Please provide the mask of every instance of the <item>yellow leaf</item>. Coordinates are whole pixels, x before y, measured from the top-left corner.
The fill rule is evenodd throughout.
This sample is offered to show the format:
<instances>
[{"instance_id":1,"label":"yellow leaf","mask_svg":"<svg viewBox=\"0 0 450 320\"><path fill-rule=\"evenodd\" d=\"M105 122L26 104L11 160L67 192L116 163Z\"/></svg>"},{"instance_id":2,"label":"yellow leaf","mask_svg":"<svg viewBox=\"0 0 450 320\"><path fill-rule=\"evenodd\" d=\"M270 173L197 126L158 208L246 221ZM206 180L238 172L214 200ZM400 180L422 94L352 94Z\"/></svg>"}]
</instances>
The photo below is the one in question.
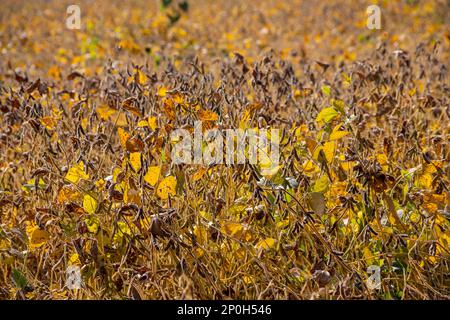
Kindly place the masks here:
<instances>
[{"instance_id":1,"label":"yellow leaf","mask_svg":"<svg viewBox=\"0 0 450 320\"><path fill-rule=\"evenodd\" d=\"M333 141L329 141L324 143L323 149L326 159L329 162L327 163L331 163L333 159L336 148L336 143Z\"/></svg>"},{"instance_id":2,"label":"yellow leaf","mask_svg":"<svg viewBox=\"0 0 450 320\"><path fill-rule=\"evenodd\" d=\"M366 262L368 265L372 265L373 264L376 257L377 256L373 254L369 246L365 246L363 250L363 256L366 261Z\"/></svg>"},{"instance_id":3,"label":"yellow leaf","mask_svg":"<svg viewBox=\"0 0 450 320\"><path fill-rule=\"evenodd\" d=\"M282 167L282 165L276 165L278 166L272 165L271 166L265 167L266 166L261 166L261 175L263 175L265 177L271 177L275 175Z\"/></svg>"},{"instance_id":4,"label":"yellow leaf","mask_svg":"<svg viewBox=\"0 0 450 320\"><path fill-rule=\"evenodd\" d=\"M130 236L132 235L132 231L127 223L123 221L119 221L118 223L117 221L117 227L115 235L114 233L113 242L116 244L120 244L125 236L127 235Z\"/></svg>"},{"instance_id":5,"label":"yellow leaf","mask_svg":"<svg viewBox=\"0 0 450 320\"><path fill-rule=\"evenodd\" d=\"M194 251L193 251L196 257L196 258L200 259L204 254L206 252L202 249L203 248L198 247L194 248Z\"/></svg>"},{"instance_id":6,"label":"yellow leaf","mask_svg":"<svg viewBox=\"0 0 450 320\"><path fill-rule=\"evenodd\" d=\"M80 179L84 179L85 180L89 179L89 175L85 172L84 168L84 164L81 160L79 163L72 166L68 171L65 177L65 179L75 184L77 184Z\"/></svg>"},{"instance_id":7,"label":"yellow leaf","mask_svg":"<svg viewBox=\"0 0 450 320\"><path fill-rule=\"evenodd\" d=\"M294 92L294 96L296 99L301 98L307 97L313 93L312 89L308 88L303 88L305 89L296 89Z\"/></svg>"},{"instance_id":8,"label":"yellow leaf","mask_svg":"<svg viewBox=\"0 0 450 320\"><path fill-rule=\"evenodd\" d=\"M381 153L376 155L377 159L377 160L379 164L380 164L383 170L388 170L388 163L387 156L385 154Z\"/></svg>"},{"instance_id":9,"label":"yellow leaf","mask_svg":"<svg viewBox=\"0 0 450 320\"><path fill-rule=\"evenodd\" d=\"M200 244L206 244L208 240L208 233L205 227L199 225L195 225L194 228L193 232L196 238L196 241Z\"/></svg>"},{"instance_id":10,"label":"yellow leaf","mask_svg":"<svg viewBox=\"0 0 450 320\"><path fill-rule=\"evenodd\" d=\"M316 192L325 193L329 186L329 180L327 176L326 175L322 175L319 179L317 179L314 185L312 191L314 192Z\"/></svg>"},{"instance_id":11,"label":"yellow leaf","mask_svg":"<svg viewBox=\"0 0 450 320\"><path fill-rule=\"evenodd\" d=\"M319 125L323 125L324 123L328 123L338 116L340 114L334 108L330 107L326 108L324 108L324 109L320 111L316 118L316 121Z\"/></svg>"},{"instance_id":12,"label":"yellow leaf","mask_svg":"<svg viewBox=\"0 0 450 320\"><path fill-rule=\"evenodd\" d=\"M105 186L106 183L104 179L100 178L101 179L96 180L96 182L94 183L96 187L100 190L102 190L106 187Z\"/></svg>"},{"instance_id":13,"label":"yellow leaf","mask_svg":"<svg viewBox=\"0 0 450 320\"><path fill-rule=\"evenodd\" d=\"M157 96L161 97L165 97L167 94L168 89L165 87L163 86L159 88L157 92Z\"/></svg>"},{"instance_id":14,"label":"yellow leaf","mask_svg":"<svg viewBox=\"0 0 450 320\"><path fill-rule=\"evenodd\" d=\"M144 177L144 180L152 186L155 186L159 178L161 169L159 166L152 166L148 168L147 172Z\"/></svg>"},{"instance_id":15,"label":"yellow leaf","mask_svg":"<svg viewBox=\"0 0 450 320\"><path fill-rule=\"evenodd\" d=\"M241 117L240 116L239 127L240 129L244 129L248 127L248 123L251 117L251 111L248 109L246 109Z\"/></svg>"},{"instance_id":16,"label":"yellow leaf","mask_svg":"<svg viewBox=\"0 0 450 320\"><path fill-rule=\"evenodd\" d=\"M432 164L427 164L423 166L423 170L422 170L424 174L431 174L437 171L436 166Z\"/></svg>"},{"instance_id":17,"label":"yellow leaf","mask_svg":"<svg viewBox=\"0 0 450 320\"><path fill-rule=\"evenodd\" d=\"M424 188L429 189L431 188L433 179L432 175L428 174L424 174L419 177L420 186L422 186Z\"/></svg>"},{"instance_id":18,"label":"yellow leaf","mask_svg":"<svg viewBox=\"0 0 450 320\"><path fill-rule=\"evenodd\" d=\"M198 169L193 175L193 180L194 182L199 180L203 177L207 170L206 168L202 167Z\"/></svg>"},{"instance_id":19,"label":"yellow leaf","mask_svg":"<svg viewBox=\"0 0 450 320\"><path fill-rule=\"evenodd\" d=\"M116 114L117 111L111 108L107 105L106 104L102 104L96 108L96 112L100 119L105 121L110 120L113 115Z\"/></svg>"},{"instance_id":20,"label":"yellow leaf","mask_svg":"<svg viewBox=\"0 0 450 320\"><path fill-rule=\"evenodd\" d=\"M148 127L149 125L148 121L146 120L140 120L137 125L137 127L141 128L144 127Z\"/></svg>"},{"instance_id":21,"label":"yellow leaf","mask_svg":"<svg viewBox=\"0 0 450 320\"><path fill-rule=\"evenodd\" d=\"M58 80L62 79L61 78L61 75L59 67L55 65L52 65L48 70L48 74L49 76L54 78Z\"/></svg>"},{"instance_id":22,"label":"yellow leaf","mask_svg":"<svg viewBox=\"0 0 450 320\"><path fill-rule=\"evenodd\" d=\"M169 194L174 195L176 194L176 186L177 182L175 177L174 176L171 176L164 178L159 184L156 191L158 196L162 199L164 200L168 199L169 195Z\"/></svg>"},{"instance_id":23,"label":"yellow leaf","mask_svg":"<svg viewBox=\"0 0 450 320\"><path fill-rule=\"evenodd\" d=\"M134 171L137 172L140 170L141 166L141 153L139 152L131 152L129 158L130 156L130 163Z\"/></svg>"},{"instance_id":24,"label":"yellow leaf","mask_svg":"<svg viewBox=\"0 0 450 320\"><path fill-rule=\"evenodd\" d=\"M208 110L199 110L198 115L199 120L204 121L217 121L218 119L218 115L212 111Z\"/></svg>"},{"instance_id":25,"label":"yellow leaf","mask_svg":"<svg viewBox=\"0 0 450 320\"><path fill-rule=\"evenodd\" d=\"M244 230L244 226L241 224L237 222L223 222L222 225L221 231L229 236L233 236L238 237L242 234Z\"/></svg>"},{"instance_id":26,"label":"yellow leaf","mask_svg":"<svg viewBox=\"0 0 450 320\"><path fill-rule=\"evenodd\" d=\"M147 79L147 77L142 71L138 69L136 73L136 77L138 84L142 85L146 83Z\"/></svg>"},{"instance_id":27,"label":"yellow leaf","mask_svg":"<svg viewBox=\"0 0 450 320\"><path fill-rule=\"evenodd\" d=\"M113 178L113 182L117 182L116 183L118 182L117 179L122 172L122 169L118 167L115 167L113 170L113 175L112 173Z\"/></svg>"},{"instance_id":28,"label":"yellow leaf","mask_svg":"<svg viewBox=\"0 0 450 320\"><path fill-rule=\"evenodd\" d=\"M350 171L356 164L356 162L354 161L343 161L345 162L341 162L341 167L342 165L343 170L348 171Z\"/></svg>"},{"instance_id":29,"label":"yellow leaf","mask_svg":"<svg viewBox=\"0 0 450 320\"><path fill-rule=\"evenodd\" d=\"M46 129L50 130L53 130L55 128L57 124L56 120L52 117L48 116L40 118L41 125L42 124Z\"/></svg>"},{"instance_id":30,"label":"yellow leaf","mask_svg":"<svg viewBox=\"0 0 450 320\"><path fill-rule=\"evenodd\" d=\"M184 100L183 96L179 93L175 94L173 97L173 101L178 104L184 104L185 101Z\"/></svg>"},{"instance_id":31,"label":"yellow leaf","mask_svg":"<svg viewBox=\"0 0 450 320\"><path fill-rule=\"evenodd\" d=\"M37 179L33 178L29 180L28 181L28 182L22 186L22 190L27 191L34 190L36 187L41 188L46 188L46 186L47 186L42 178L38 178L40 179L37 182L37 186L36 184L36 180Z\"/></svg>"},{"instance_id":32,"label":"yellow leaf","mask_svg":"<svg viewBox=\"0 0 450 320\"><path fill-rule=\"evenodd\" d=\"M73 253L69 258L68 264L71 265L80 265L81 263L79 257L80 256L76 253Z\"/></svg>"},{"instance_id":33,"label":"yellow leaf","mask_svg":"<svg viewBox=\"0 0 450 320\"><path fill-rule=\"evenodd\" d=\"M96 210L98 205L97 200L88 194L86 194L83 199L83 207L86 212L90 214L96 213L95 212Z\"/></svg>"},{"instance_id":34,"label":"yellow leaf","mask_svg":"<svg viewBox=\"0 0 450 320\"><path fill-rule=\"evenodd\" d=\"M283 229L288 226L289 226L290 222L288 219L284 219L286 220L282 220L278 222L277 222L276 226L278 227L276 228Z\"/></svg>"},{"instance_id":35,"label":"yellow leaf","mask_svg":"<svg viewBox=\"0 0 450 320\"><path fill-rule=\"evenodd\" d=\"M319 170L318 166L312 161L310 160L306 160L303 164L302 166L304 171L309 173L314 172Z\"/></svg>"},{"instance_id":36,"label":"yellow leaf","mask_svg":"<svg viewBox=\"0 0 450 320\"><path fill-rule=\"evenodd\" d=\"M264 148L259 150L259 161L261 172L262 175L266 177L270 177L276 174L282 167L282 165L278 165L277 162L273 162L271 158L269 157L267 148Z\"/></svg>"},{"instance_id":37,"label":"yellow leaf","mask_svg":"<svg viewBox=\"0 0 450 320\"><path fill-rule=\"evenodd\" d=\"M118 128L118 133L120 141L121 144L123 148L126 148L126 143L129 138L130 138L130 134L122 128Z\"/></svg>"},{"instance_id":38,"label":"yellow leaf","mask_svg":"<svg viewBox=\"0 0 450 320\"><path fill-rule=\"evenodd\" d=\"M71 185L64 185L60 190L57 197L57 202L61 204L78 199L80 196L80 195L73 185L69 184Z\"/></svg>"},{"instance_id":39,"label":"yellow leaf","mask_svg":"<svg viewBox=\"0 0 450 320\"><path fill-rule=\"evenodd\" d=\"M119 113L117 110L115 114L111 116L110 120L114 122L116 126L120 127L124 127L128 126L128 124L126 116L123 112Z\"/></svg>"},{"instance_id":40,"label":"yellow leaf","mask_svg":"<svg viewBox=\"0 0 450 320\"><path fill-rule=\"evenodd\" d=\"M89 231L90 232L96 235L99 229L99 222L98 218L93 214L91 214L86 218L84 220Z\"/></svg>"},{"instance_id":41,"label":"yellow leaf","mask_svg":"<svg viewBox=\"0 0 450 320\"><path fill-rule=\"evenodd\" d=\"M276 239L272 238L267 238L265 239L260 241L256 244L256 248L265 250L273 248L276 244Z\"/></svg>"},{"instance_id":42,"label":"yellow leaf","mask_svg":"<svg viewBox=\"0 0 450 320\"><path fill-rule=\"evenodd\" d=\"M158 127L157 122L157 118L153 116L152 116L148 118L148 123L151 129L154 130Z\"/></svg>"},{"instance_id":43,"label":"yellow leaf","mask_svg":"<svg viewBox=\"0 0 450 320\"><path fill-rule=\"evenodd\" d=\"M26 231L29 239L29 243L30 249L38 248L42 246L50 239L50 235L47 231L40 229L35 225L33 224L26 227Z\"/></svg>"},{"instance_id":44,"label":"yellow leaf","mask_svg":"<svg viewBox=\"0 0 450 320\"><path fill-rule=\"evenodd\" d=\"M81 126L83 130L87 131L88 122L89 122L87 117L85 117L81 119Z\"/></svg>"},{"instance_id":45,"label":"yellow leaf","mask_svg":"<svg viewBox=\"0 0 450 320\"><path fill-rule=\"evenodd\" d=\"M335 131L330 134L330 136L329 140L331 141L338 140L344 137L350 133L347 131Z\"/></svg>"}]
</instances>

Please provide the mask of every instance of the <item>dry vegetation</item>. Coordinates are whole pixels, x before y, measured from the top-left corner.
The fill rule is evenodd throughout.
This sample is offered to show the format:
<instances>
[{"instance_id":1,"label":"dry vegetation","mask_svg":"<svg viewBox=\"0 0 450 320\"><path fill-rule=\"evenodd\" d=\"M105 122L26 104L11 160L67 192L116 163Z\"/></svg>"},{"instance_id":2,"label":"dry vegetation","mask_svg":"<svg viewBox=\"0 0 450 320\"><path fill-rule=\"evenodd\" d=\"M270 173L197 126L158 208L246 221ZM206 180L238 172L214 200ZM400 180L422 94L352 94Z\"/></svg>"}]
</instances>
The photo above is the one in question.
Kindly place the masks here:
<instances>
[{"instance_id":1,"label":"dry vegetation","mask_svg":"<svg viewBox=\"0 0 450 320\"><path fill-rule=\"evenodd\" d=\"M367 1L190 1L187 13L173 5L163 10L153 1L81 1L82 30L65 29L67 1L1 1L0 19L0 299L349 299L447 299L450 295L449 151L450 115L448 74L450 38L447 1L379 1L383 16L383 30L368 30L365 26ZM209 128L282 128L280 170L264 178L258 165L172 165L170 131L179 128L192 128L194 120L203 120ZM84 283L82 290L66 289L66 268L71 265L80 266ZM366 287L367 269L371 264L381 266L382 286L377 291Z\"/></svg>"}]
</instances>

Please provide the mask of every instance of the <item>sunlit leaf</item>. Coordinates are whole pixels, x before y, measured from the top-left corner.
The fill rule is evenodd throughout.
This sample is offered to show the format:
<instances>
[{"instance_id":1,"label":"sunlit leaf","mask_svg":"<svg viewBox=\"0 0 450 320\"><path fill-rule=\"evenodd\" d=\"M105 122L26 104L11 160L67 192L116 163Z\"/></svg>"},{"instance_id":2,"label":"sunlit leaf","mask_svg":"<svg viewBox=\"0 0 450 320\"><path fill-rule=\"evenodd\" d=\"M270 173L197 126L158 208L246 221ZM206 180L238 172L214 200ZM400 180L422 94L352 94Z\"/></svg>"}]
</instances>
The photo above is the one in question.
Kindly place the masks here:
<instances>
[{"instance_id":1,"label":"sunlit leaf","mask_svg":"<svg viewBox=\"0 0 450 320\"><path fill-rule=\"evenodd\" d=\"M267 238L260 241L256 244L256 248L266 250L274 248L276 244L276 239L272 238Z\"/></svg>"},{"instance_id":2,"label":"sunlit leaf","mask_svg":"<svg viewBox=\"0 0 450 320\"><path fill-rule=\"evenodd\" d=\"M84 165L84 164L81 160L80 162L72 166L68 171L65 177L65 179L75 184L77 184L81 178L85 180L89 179L89 175L85 172Z\"/></svg>"},{"instance_id":3,"label":"sunlit leaf","mask_svg":"<svg viewBox=\"0 0 450 320\"><path fill-rule=\"evenodd\" d=\"M88 194L86 194L83 199L83 207L86 212L90 214L92 214L96 212L98 204L96 199L91 196Z\"/></svg>"},{"instance_id":4,"label":"sunlit leaf","mask_svg":"<svg viewBox=\"0 0 450 320\"><path fill-rule=\"evenodd\" d=\"M325 108L320 111L316 118L316 122L320 125L331 122L334 119L339 115L338 111L331 107L327 107L329 108Z\"/></svg>"},{"instance_id":5,"label":"sunlit leaf","mask_svg":"<svg viewBox=\"0 0 450 320\"><path fill-rule=\"evenodd\" d=\"M144 180L152 186L155 186L159 179L161 168L158 166L150 166L149 168L148 166L147 172L144 176Z\"/></svg>"},{"instance_id":6,"label":"sunlit leaf","mask_svg":"<svg viewBox=\"0 0 450 320\"><path fill-rule=\"evenodd\" d=\"M134 171L137 172L140 170L141 166L141 153L139 152L132 152L134 153L130 153L129 157L130 163Z\"/></svg>"},{"instance_id":7,"label":"sunlit leaf","mask_svg":"<svg viewBox=\"0 0 450 320\"><path fill-rule=\"evenodd\" d=\"M34 224L31 224L25 228L28 236L29 244L30 249L33 249L42 247L50 238L50 234L48 231L40 229L39 227Z\"/></svg>"},{"instance_id":8,"label":"sunlit leaf","mask_svg":"<svg viewBox=\"0 0 450 320\"><path fill-rule=\"evenodd\" d=\"M164 200L168 199L169 195L173 195L172 196L176 194L176 188L177 182L175 177L173 176L169 176L165 178L159 183L159 184L156 191L158 196L163 200Z\"/></svg>"},{"instance_id":9,"label":"sunlit leaf","mask_svg":"<svg viewBox=\"0 0 450 320\"><path fill-rule=\"evenodd\" d=\"M313 192L323 193L327 191L329 186L329 180L327 176L328 175L323 175L318 179L316 181L312 189Z\"/></svg>"}]
</instances>

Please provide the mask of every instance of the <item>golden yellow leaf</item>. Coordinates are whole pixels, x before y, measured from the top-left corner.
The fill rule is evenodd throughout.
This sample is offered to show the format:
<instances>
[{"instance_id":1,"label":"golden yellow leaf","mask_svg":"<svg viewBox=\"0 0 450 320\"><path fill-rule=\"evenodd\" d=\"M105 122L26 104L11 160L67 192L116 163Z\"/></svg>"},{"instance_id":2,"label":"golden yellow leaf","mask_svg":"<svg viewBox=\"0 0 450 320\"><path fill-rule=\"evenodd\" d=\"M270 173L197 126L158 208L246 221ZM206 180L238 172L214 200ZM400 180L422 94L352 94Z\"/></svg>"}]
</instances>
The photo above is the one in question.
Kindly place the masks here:
<instances>
[{"instance_id":1,"label":"golden yellow leaf","mask_svg":"<svg viewBox=\"0 0 450 320\"><path fill-rule=\"evenodd\" d=\"M118 133L120 141L121 144L124 149L126 148L126 143L128 139L129 139L131 135L126 131L122 128L119 127L118 129Z\"/></svg>"},{"instance_id":2,"label":"golden yellow leaf","mask_svg":"<svg viewBox=\"0 0 450 320\"><path fill-rule=\"evenodd\" d=\"M98 205L97 200L88 194L86 194L83 199L83 208L87 213L91 214L95 213Z\"/></svg>"},{"instance_id":3,"label":"golden yellow leaf","mask_svg":"<svg viewBox=\"0 0 450 320\"><path fill-rule=\"evenodd\" d=\"M159 184L156 191L158 196L162 199L164 200L168 199L169 195L175 195L176 193L176 186L177 182L175 177L173 176L169 176L165 178L159 183Z\"/></svg>"},{"instance_id":4,"label":"golden yellow leaf","mask_svg":"<svg viewBox=\"0 0 450 320\"><path fill-rule=\"evenodd\" d=\"M60 80L61 78L61 74L59 66L53 65L48 69L48 75L51 77L56 78L54 79Z\"/></svg>"},{"instance_id":5,"label":"golden yellow leaf","mask_svg":"<svg viewBox=\"0 0 450 320\"><path fill-rule=\"evenodd\" d=\"M161 97L165 97L167 94L168 89L166 87L162 86L163 87L158 88L157 92L157 96Z\"/></svg>"},{"instance_id":6,"label":"golden yellow leaf","mask_svg":"<svg viewBox=\"0 0 450 320\"><path fill-rule=\"evenodd\" d=\"M137 127L141 128L144 127L148 127L149 125L148 121L146 120L140 120L137 125Z\"/></svg>"},{"instance_id":7,"label":"golden yellow leaf","mask_svg":"<svg viewBox=\"0 0 450 320\"><path fill-rule=\"evenodd\" d=\"M419 175L419 183L420 187L427 189L431 189L433 180L433 178L432 174L426 171L423 172L423 173Z\"/></svg>"},{"instance_id":8,"label":"golden yellow leaf","mask_svg":"<svg viewBox=\"0 0 450 320\"><path fill-rule=\"evenodd\" d=\"M45 231L46 230L39 229L39 227L33 224L30 225L26 227L26 231L28 236L30 249L38 248L42 246L50 239L50 235L49 232Z\"/></svg>"},{"instance_id":9,"label":"golden yellow leaf","mask_svg":"<svg viewBox=\"0 0 450 320\"><path fill-rule=\"evenodd\" d=\"M127 187L124 193L124 195L123 199L125 203L134 203L138 205L141 205L141 193L137 190L133 188L129 188Z\"/></svg>"},{"instance_id":10,"label":"golden yellow leaf","mask_svg":"<svg viewBox=\"0 0 450 320\"><path fill-rule=\"evenodd\" d=\"M69 201L73 201L79 198L80 196L79 192L78 192L74 186L70 184L71 185L64 185L59 191L57 198L57 202L61 204L65 203Z\"/></svg>"},{"instance_id":11,"label":"golden yellow leaf","mask_svg":"<svg viewBox=\"0 0 450 320\"><path fill-rule=\"evenodd\" d=\"M137 172L140 170L141 166L141 153L139 152L131 152L129 156L130 163L134 171Z\"/></svg>"},{"instance_id":12,"label":"golden yellow leaf","mask_svg":"<svg viewBox=\"0 0 450 320\"><path fill-rule=\"evenodd\" d=\"M68 171L65 177L65 179L75 184L77 184L80 179L84 179L85 180L89 179L89 175L85 172L84 168L84 164L81 160L79 163L72 166Z\"/></svg>"},{"instance_id":13,"label":"golden yellow leaf","mask_svg":"<svg viewBox=\"0 0 450 320\"><path fill-rule=\"evenodd\" d=\"M81 263L79 257L80 256L76 253L73 253L69 258L68 264L71 265L80 265Z\"/></svg>"},{"instance_id":14,"label":"golden yellow leaf","mask_svg":"<svg viewBox=\"0 0 450 320\"><path fill-rule=\"evenodd\" d=\"M173 95L173 101L178 104L183 104L185 102L183 97L180 93L176 93L178 94Z\"/></svg>"},{"instance_id":15,"label":"golden yellow leaf","mask_svg":"<svg viewBox=\"0 0 450 320\"><path fill-rule=\"evenodd\" d=\"M50 116L48 116L40 118L40 121L41 123L46 129L51 130L55 129L57 122L54 118Z\"/></svg>"},{"instance_id":16,"label":"golden yellow leaf","mask_svg":"<svg viewBox=\"0 0 450 320\"><path fill-rule=\"evenodd\" d=\"M233 222L225 221L222 224L221 231L229 236L231 236L240 237L242 234L244 230L244 226L241 224L237 222Z\"/></svg>"},{"instance_id":17,"label":"golden yellow leaf","mask_svg":"<svg viewBox=\"0 0 450 320\"><path fill-rule=\"evenodd\" d=\"M274 247L275 247L276 243L276 239L272 238L267 238L260 241L256 244L256 248L265 250L270 249Z\"/></svg>"},{"instance_id":18,"label":"golden yellow leaf","mask_svg":"<svg viewBox=\"0 0 450 320\"><path fill-rule=\"evenodd\" d=\"M310 160L306 160L303 164L302 166L304 171L308 173L314 172L319 170L318 166L312 161Z\"/></svg>"},{"instance_id":19,"label":"golden yellow leaf","mask_svg":"<svg viewBox=\"0 0 450 320\"><path fill-rule=\"evenodd\" d=\"M350 171L356 164L356 162L354 161L343 161L345 162L341 162L341 164L342 168L346 171Z\"/></svg>"},{"instance_id":20,"label":"golden yellow leaf","mask_svg":"<svg viewBox=\"0 0 450 320\"><path fill-rule=\"evenodd\" d=\"M195 225L194 228L193 232L196 238L196 241L200 244L206 244L208 240L208 233L205 227L199 225Z\"/></svg>"},{"instance_id":21,"label":"golden yellow leaf","mask_svg":"<svg viewBox=\"0 0 450 320\"><path fill-rule=\"evenodd\" d=\"M106 104L102 104L96 108L96 112L100 119L105 121L110 120L112 116L116 114L117 111L111 108L107 105Z\"/></svg>"},{"instance_id":22,"label":"golden yellow leaf","mask_svg":"<svg viewBox=\"0 0 450 320\"><path fill-rule=\"evenodd\" d=\"M37 187L38 188L46 188L46 186L47 186L42 178L39 178L38 182L37 180L36 182L36 178L31 178L33 179L28 180L26 184L22 185L22 187L21 189L28 192L29 191L33 190Z\"/></svg>"},{"instance_id":23,"label":"golden yellow leaf","mask_svg":"<svg viewBox=\"0 0 450 320\"><path fill-rule=\"evenodd\" d=\"M100 224L98 218L93 214L89 214L84 220L89 231L90 232L94 234L97 234Z\"/></svg>"},{"instance_id":24,"label":"golden yellow leaf","mask_svg":"<svg viewBox=\"0 0 450 320\"><path fill-rule=\"evenodd\" d=\"M132 235L132 231L127 223L123 221L118 221L117 224L117 228L113 238L113 243L118 244L120 244L125 236L127 235L130 236Z\"/></svg>"},{"instance_id":25,"label":"golden yellow leaf","mask_svg":"<svg viewBox=\"0 0 450 320\"><path fill-rule=\"evenodd\" d=\"M388 170L388 163L387 156L383 153L377 154L377 160L378 162L381 166L384 171Z\"/></svg>"},{"instance_id":26,"label":"golden yellow leaf","mask_svg":"<svg viewBox=\"0 0 450 320\"><path fill-rule=\"evenodd\" d=\"M328 175L323 175L318 179L317 179L312 189L313 192L318 192L322 193L326 192L329 186L329 180L327 176Z\"/></svg>"},{"instance_id":27,"label":"golden yellow leaf","mask_svg":"<svg viewBox=\"0 0 450 320\"><path fill-rule=\"evenodd\" d=\"M144 180L152 186L155 186L158 181L160 174L161 168L158 166L149 166L147 172L144 176Z\"/></svg>"},{"instance_id":28,"label":"golden yellow leaf","mask_svg":"<svg viewBox=\"0 0 450 320\"><path fill-rule=\"evenodd\" d=\"M116 113L115 114L111 116L110 120L114 122L116 126L120 127L124 127L128 126L128 122L126 116L123 112L116 111Z\"/></svg>"},{"instance_id":29,"label":"golden yellow leaf","mask_svg":"<svg viewBox=\"0 0 450 320\"><path fill-rule=\"evenodd\" d=\"M327 107L329 108L324 108L324 109L320 111L316 118L316 122L320 125L331 122L334 119L339 115L338 111L331 107Z\"/></svg>"},{"instance_id":30,"label":"golden yellow leaf","mask_svg":"<svg viewBox=\"0 0 450 320\"><path fill-rule=\"evenodd\" d=\"M148 123L151 129L154 130L158 127L157 122L157 118L153 116L150 116L148 119Z\"/></svg>"},{"instance_id":31,"label":"golden yellow leaf","mask_svg":"<svg viewBox=\"0 0 450 320\"><path fill-rule=\"evenodd\" d=\"M331 133L329 139L331 141L342 139L344 137L350 133L347 131L335 131Z\"/></svg>"},{"instance_id":32,"label":"golden yellow leaf","mask_svg":"<svg viewBox=\"0 0 450 320\"><path fill-rule=\"evenodd\" d=\"M199 110L198 112L198 116L199 120L204 121L216 121L218 120L218 116L215 112L208 110Z\"/></svg>"},{"instance_id":33,"label":"golden yellow leaf","mask_svg":"<svg viewBox=\"0 0 450 320\"><path fill-rule=\"evenodd\" d=\"M207 169L203 167L199 168L193 175L193 180L194 182L200 180L204 175L207 171Z\"/></svg>"},{"instance_id":34,"label":"golden yellow leaf","mask_svg":"<svg viewBox=\"0 0 450 320\"><path fill-rule=\"evenodd\" d=\"M147 80L147 77L139 68L136 73L136 77L137 83L141 85L145 84Z\"/></svg>"},{"instance_id":35,"label":"golden yellow leaf","mask_svg":"<svg viewBox=\"0 0 450 320\"><path fill-rule=\"evenodd\" d=\"M323 149L326 159L328 163L331 163L333 159L335 151L336 151L336 145L335 141L328 141L324 143Z\"/></svg>"}]
</instances>

